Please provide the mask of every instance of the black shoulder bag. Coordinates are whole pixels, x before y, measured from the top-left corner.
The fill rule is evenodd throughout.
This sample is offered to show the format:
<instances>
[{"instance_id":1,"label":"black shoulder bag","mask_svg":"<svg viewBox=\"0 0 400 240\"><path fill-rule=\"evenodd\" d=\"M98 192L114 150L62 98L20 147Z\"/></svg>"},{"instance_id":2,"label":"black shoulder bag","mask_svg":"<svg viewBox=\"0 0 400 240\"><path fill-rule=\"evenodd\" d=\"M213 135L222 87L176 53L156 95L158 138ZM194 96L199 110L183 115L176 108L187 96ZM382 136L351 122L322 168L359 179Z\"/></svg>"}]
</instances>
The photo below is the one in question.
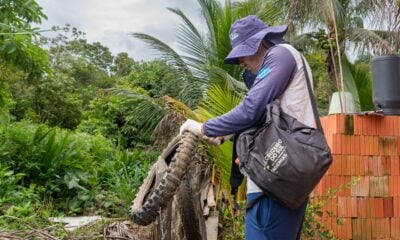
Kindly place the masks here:
<instances>
[{"instance_id":1,"label":"black shoulder bag","mask_svg":"<svg viewBox=\"0 0 400 240\"><path fill-rule=\"evenodd\" d=\"M239 135L236 147L237 152L240 159L240 168L245 171L252 181L267 195L273 199L281 202L288 207L292 209L296 209L303 204L325 173L332 162L332 158L329 147L324 136L311 86L304 59L302 58L307 84L308 92L310 97L317 129L308 126L300 122L293 117L283 112L280 107L279 100L276 100L266 106L265 121L260 127L251 128L243 132Z\"/></svg>"}]
</instances>

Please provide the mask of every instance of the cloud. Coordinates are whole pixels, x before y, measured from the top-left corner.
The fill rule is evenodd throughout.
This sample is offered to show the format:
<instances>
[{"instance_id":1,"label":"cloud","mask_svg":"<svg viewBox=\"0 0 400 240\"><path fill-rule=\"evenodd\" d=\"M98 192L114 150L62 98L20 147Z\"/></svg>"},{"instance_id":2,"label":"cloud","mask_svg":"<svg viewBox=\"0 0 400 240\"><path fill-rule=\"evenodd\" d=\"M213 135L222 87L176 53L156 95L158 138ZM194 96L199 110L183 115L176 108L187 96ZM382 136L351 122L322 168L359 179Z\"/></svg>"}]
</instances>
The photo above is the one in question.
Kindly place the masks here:
<instances>
[{"instance_id":1,"label":"cloud","mask_svg":"<svg viewBox=\"0 0 400 240\"><path fill-rule=\"evenodd\" d=\"M48 16L48 20L42 24L41 28L49 28L54 25L63 26L68 23L86 33L87 39L91 42L97 41L108 47L115 55L120 52L126 52L136 60L148 60L152 59L156 56L145 43L132 37L130 33L137 32L142 32L153 36L165 42L169 45L174 47L176 44L176 31L181 19L173 13L167 10L167 7L174 8L178 8L185 12L190 19L194 19L194 24L201 24L200 17L200 7L195 0L104 0L100 1L96 0L36 0L42 6L46 15Z\"/></svg>"}]
</instances>

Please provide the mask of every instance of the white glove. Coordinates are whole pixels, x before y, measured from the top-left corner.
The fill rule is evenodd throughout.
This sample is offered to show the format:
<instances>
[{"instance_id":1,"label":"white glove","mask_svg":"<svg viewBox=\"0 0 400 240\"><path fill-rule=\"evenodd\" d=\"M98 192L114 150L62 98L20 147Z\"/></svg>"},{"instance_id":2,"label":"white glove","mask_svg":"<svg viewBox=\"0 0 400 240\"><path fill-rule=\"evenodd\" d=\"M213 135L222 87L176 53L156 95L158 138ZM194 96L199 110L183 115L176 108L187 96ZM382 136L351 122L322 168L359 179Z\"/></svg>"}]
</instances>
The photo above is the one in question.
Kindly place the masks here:
<instances>
[{"instance_id":1,"label":"white glove","mask_svg":"<svg viewBox=\"0 0 400 240\"><path fill-rule=\"evenodd\" d=\"M189 131L200 137L201 137L205 136L203 132L202 131L203 124L193 120L189 119L188 119L181 125L180 130L180 134L181 134L185 131Z\"/></svg>"}]
</instances>

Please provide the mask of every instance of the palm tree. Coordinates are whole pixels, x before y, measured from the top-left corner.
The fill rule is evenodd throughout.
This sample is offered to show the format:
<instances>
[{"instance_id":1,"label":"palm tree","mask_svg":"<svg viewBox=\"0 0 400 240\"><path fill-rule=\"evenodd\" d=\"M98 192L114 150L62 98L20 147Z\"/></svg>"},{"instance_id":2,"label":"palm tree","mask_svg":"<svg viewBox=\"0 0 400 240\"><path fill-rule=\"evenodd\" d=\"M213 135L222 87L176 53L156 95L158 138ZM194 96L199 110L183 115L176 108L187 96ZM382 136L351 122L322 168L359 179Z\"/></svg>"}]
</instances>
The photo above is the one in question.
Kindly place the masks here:
<instances>
[{"instance_id":1,"label":"palm tree","mask_svg":"<svg viewBox=\"0 0 400 240\"><path fill-rule=\"evenodd\" d=\"M290 1L286 0L284 1L276 1L276 4L287 9L286 20L289 24L292 37L295 33L304 32L297 39L297 43L309 49L311 37L317 36L320 32L313 30L322 28L325 34L324 41L328 43L327 56L328 70L331 78L336 84L339 89L352 92L356 101L356 105L360 105L359 96L356 85L351 75L345 73L351 73L347 53L351 50L358 50L362 53L368 51L377 54L394 53L399 51L400 29L400 12L398 0L326 0L322 1L316 0L304 0ZM365 28L368 22L372 29Z\"/></svg>"},{"instance_id":2,"label":"palm tree","mask_svg":"<svg viewBox=\"0 0 400 240\"><path fill-rule=\"evenodd\" d=\"M203 121L227 112L239 103L245 90L244 84L240 81L241 70L238 66L224 64L223 60L230 50L229 31L231 24L236 20L250 14L256 15L270 23L275 23L283 20L282 10L276 9L274 4L270 1L256 0L251 0L233 4L230 0L225 1L224 6L217 0L198 0L202 17L206 26L206 33L201 32L181 10L169 8L167 9L179 16L182 21L178 28L177 36L181 54L157 38L144 33L134 33L133 36L144 41L160 53L160 57L173 67L176 73L176 77L180 79L181 84L180 94L177 99L166 97L157 101L138 96L142 94L125 91L114 91L129 96L141 99L144 104L139 107L143 113L153 113L140 115L141 121L155 123L154 118L158 122L165 124L165 121L160 121L161 117L153 117L156 112L164 115L173 112L180 112L186 117ZM214 149L216 164L223 168L230 164L230 158L220 157ZM228 185L229 174L222 177ZM152 116L153 119L145 120L146 116ZM156 109L164 109L168 111L160 111Z\"/></svg>"}]
</instances>

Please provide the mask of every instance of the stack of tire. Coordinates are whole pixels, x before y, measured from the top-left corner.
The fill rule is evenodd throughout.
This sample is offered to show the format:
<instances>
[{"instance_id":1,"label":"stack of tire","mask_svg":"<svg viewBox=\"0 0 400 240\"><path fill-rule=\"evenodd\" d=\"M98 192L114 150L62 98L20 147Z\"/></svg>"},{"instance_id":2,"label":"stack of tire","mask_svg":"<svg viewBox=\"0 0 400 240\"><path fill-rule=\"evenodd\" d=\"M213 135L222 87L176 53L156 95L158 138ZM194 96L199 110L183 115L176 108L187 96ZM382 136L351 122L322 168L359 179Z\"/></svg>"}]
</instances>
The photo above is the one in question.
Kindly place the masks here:
<instances>
[{"instance_id":1,"label":"stack of tire","mask_svg":"<svg viewBox=\"0 0 400 240\"><path fill-rule=\"evenodd\" d=\"M182 179L186 172L190 161L196 150L198 143L198 137L189 132L184 132L183 134L176 137L170 143L164 150L160 157L161 158L166 159L172 156L166 173L162 178L158 185L154 187L154 190L151 194L145 201L139 209L131 209L129 216L134 223L144 226L148 225L154 221L159 214L159 210L165 208L171 201L182 181Z\"/></svg>"}]
</instances>

